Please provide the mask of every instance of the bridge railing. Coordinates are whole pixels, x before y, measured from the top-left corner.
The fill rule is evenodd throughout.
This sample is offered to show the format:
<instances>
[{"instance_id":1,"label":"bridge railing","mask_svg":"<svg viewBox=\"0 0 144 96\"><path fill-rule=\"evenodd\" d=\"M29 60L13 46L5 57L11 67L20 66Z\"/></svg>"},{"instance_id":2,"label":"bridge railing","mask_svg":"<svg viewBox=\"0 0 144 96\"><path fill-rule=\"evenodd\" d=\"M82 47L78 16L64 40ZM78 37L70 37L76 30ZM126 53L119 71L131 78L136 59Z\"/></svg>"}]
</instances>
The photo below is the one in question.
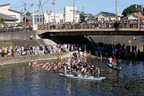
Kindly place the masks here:
<instances>
[{"instance_id":1,"label":"bridge railing","mask_svg":"<svg viewBox=\"0 0 144 96\"><path fill-rule=\"evenodd\" d=\"M86 23L71 24L57 24L53 25L55 24L52 25L52 24L48 26L49 25L40 25L38 26L38 30L54 30L69 29L108 29L119 28L123 29L121 28L138 28L138 23L137 22L129 23L125 22L123 23L90 23L84 24ZM140 26L140 28L144 28L144 24L141 23Z\"/></svg>"}]
</instances>

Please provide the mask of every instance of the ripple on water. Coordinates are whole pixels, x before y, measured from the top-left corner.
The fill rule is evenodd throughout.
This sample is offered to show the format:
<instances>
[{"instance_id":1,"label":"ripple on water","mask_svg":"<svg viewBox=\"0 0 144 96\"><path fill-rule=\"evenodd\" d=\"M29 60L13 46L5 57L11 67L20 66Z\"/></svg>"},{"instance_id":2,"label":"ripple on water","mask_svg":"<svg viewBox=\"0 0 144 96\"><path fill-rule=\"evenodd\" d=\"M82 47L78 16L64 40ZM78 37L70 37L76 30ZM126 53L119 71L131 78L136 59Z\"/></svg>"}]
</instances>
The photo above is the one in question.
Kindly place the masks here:
<instances>
[{"instance_id":1,"label":"ripple on water","mask_svg":"<svg viewBox=\"0 0 144 96\"><path fill-rule=\"evenodd\" d=\"M66 78L58 76L58 73L48 72L41 69L38 70L34 68L34 69L31 68L26 64L7 65L3 67L0 66L0 92L1 96L21 96L19 95L26 96L52 96L50 95L59 96L119 96L140 95L142 96L144 93L144 67L143 62L123 61L121 65L122 69L120 72L113 70L106 66L107 61L102 61L102 62L94 60L90 60L90 62L94 63L95 65L105 69L105 72L101 73L101 76L106 76L107 79L103 81L98 82L94 81L89 81L85 80L75 79Z\"/></svg>"}]
</instances>

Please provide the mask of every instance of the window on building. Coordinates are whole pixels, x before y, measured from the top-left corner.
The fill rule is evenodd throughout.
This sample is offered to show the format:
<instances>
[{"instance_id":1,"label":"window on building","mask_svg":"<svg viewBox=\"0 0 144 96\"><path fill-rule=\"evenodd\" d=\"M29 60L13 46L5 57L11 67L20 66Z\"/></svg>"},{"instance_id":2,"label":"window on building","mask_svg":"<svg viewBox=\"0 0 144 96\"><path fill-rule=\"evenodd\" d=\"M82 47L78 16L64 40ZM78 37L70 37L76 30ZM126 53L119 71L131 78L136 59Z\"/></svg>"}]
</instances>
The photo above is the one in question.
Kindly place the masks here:
<instances>
[{"instance_id":1,"label":"window on building","mask_svg":"<svg viewBox=\"0 0 144 96\"><path fill-rule=\"evenodd\" d=\"M33 23L38 24L39 24L39 15L35 15L34 18L36 19L34 20L35 22ZM40 15L40 24L44 24L44 16L42 15Z\"/></svg>"},{"instance_id":2,"label":"window on building","mask_svg":"<svg viewBox=\"0 0 144 96\"><path fill-rule=\"evenodd\" d=\"M109 17L109 22L111 19L111 17Z\"/></svg>"},{"instance_id":3,"label":"window on building","mask_svg":"<svg viewBox=\"0 0 144 96\"><path fill-rule=\"evenodd\" d=\"M101 21L104 21L104 18L101 18Z\"/></svg>"},{"instance_id":4,"label":"window on building","mask_svg":"<svg viewBox=\"0 0 144 96\"><path fill-rule=\"evenodd\" d=\"M98 20L98 17L95 19Z\"/></svg>"}]
</instances>

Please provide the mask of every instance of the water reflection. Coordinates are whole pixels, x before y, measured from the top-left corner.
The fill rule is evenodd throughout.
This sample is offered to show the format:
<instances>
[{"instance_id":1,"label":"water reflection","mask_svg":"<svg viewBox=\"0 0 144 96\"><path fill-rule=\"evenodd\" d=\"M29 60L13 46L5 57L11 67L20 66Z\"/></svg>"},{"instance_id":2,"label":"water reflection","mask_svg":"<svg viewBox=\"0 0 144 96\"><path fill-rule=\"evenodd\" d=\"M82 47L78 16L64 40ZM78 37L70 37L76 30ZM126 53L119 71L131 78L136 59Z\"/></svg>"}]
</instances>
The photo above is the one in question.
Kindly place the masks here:
<instances>
[{"instance_id":1,"label":"water reflection","mask_svg":"<svg viewBox=\"0 0 144 96\"><path fill-rule=\"evenodd\" d=\"M19 95L26 96L46 96L55 95L59 96L63 95L70 96L76 96L74 95L81 96L102 96L100 95L108 96L123 95L121 96L138 95L144 96L144 64L143 62L133 61L122 61L121 65L122 69L121 71L112 70L112 69L106 66L107 60L100 61L98 60L89 60L89 61L97 66L105 69L105 72L102 73L101 76L106 76L107 78L106 80L98 82L96 81L90 81L78 79L74 79L66 78L58 76L58 73L50 72L48 72L39 67L30 67L27 62L27 64L20 64L10 65L0 66L0 92L1 96L21 96Z\"/></svg>"}]
</instances>

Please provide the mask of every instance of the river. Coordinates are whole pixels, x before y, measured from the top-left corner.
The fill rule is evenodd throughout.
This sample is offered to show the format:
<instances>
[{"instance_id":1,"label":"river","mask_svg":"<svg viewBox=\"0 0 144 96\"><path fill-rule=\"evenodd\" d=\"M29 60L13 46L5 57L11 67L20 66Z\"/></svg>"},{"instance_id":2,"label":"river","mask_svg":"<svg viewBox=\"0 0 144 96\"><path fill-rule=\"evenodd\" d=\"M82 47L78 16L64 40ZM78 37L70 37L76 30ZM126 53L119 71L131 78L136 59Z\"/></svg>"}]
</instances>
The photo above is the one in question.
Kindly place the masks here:
<instances>
[{"instance_id":1,"label":"river","mask_svg":"<svg viewBox=\"0 0 144 96\"><path fill-rule=\"evenodd\" d=\"M28 63L17 64L0 66L0 95L3 96L53 96L51 95L58 96L108 96L126 96L133 95L144 96L144 62L132 61L122 61L121 64L122 70L120 71L116 71L106 66L107 60L99 61L101 60L95 60L93 59L88 61L100 67L105 69L105 72L101 73L101 76L106 76L106 80L102 81L94 81L75 79L66 78L58 76L58 73L50 72L48 72L42 69L33 68L29 67Z\"/></svg>"}]
</instances>

